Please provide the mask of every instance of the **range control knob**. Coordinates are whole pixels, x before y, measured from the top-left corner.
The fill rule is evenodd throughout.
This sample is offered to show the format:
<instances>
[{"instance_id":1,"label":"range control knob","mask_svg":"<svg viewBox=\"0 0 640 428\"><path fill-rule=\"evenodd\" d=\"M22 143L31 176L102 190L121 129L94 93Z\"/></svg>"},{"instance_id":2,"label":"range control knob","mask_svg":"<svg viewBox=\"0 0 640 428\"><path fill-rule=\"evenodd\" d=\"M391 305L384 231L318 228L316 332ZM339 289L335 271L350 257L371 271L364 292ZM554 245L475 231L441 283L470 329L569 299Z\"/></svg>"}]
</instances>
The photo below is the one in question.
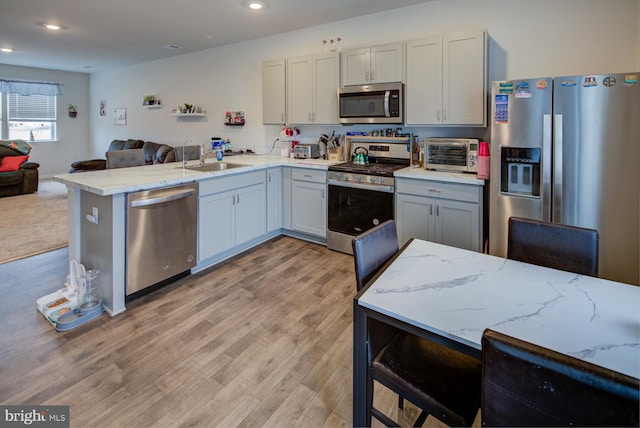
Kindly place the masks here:
<instances>
[{"instance_id":1,"label":"range control knob","mask_svg":"<svg viewBox=\"0 0 640 428\"><path fill-rule=\"evenodd\" d=\"M356 181L361 181L362 177L358 175L355 177Z\"/></svg>"},{"instance_id":2,"label":"range control knob","mask_svg":"<svg viewBox=\"0 0 640 428\"><path fill-rule=\"evenodd\" d=\"M383 177L380 177L379 179L379 183L382 184L384 184L384 180L385 181Z\"/></svg>"},{"instance_id":3,"label":"range control knob","mask_svg":"<svg viewBox=\"0 0 640 428\"><path fill-rule=\"evenodd\" d=\"M370 177L369 180L371 183L375 183L375 177Z\"/></svg>"}]
</instances>

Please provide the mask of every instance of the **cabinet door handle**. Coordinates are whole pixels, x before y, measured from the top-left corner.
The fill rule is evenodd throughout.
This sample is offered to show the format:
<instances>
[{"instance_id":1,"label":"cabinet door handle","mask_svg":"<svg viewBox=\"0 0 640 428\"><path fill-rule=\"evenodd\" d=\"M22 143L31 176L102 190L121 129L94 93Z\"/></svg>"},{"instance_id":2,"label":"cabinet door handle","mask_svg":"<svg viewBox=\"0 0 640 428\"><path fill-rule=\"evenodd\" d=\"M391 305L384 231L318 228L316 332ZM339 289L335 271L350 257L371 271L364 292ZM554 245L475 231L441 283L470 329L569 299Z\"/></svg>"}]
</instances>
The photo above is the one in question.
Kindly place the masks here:
<instances>
[{"instance_id":1,"label":"cabinet door handle","mask_svg":"<svg viewBox=\"0 0 640 428\"><path fill-rule=\"evenodd\" d=\"M433 215L433 205L431 204L429 204L429 208L430 212L429 215Z\"/></svg>"},{"instance_id":2,"label":"cabinet door handle","mask_svg":"<svg viewBox=\"0 0 640 428\"><path fill-rule=\"evenodd\" d=\"M268 174L268 182L271 182L271 174Z\"/></svg>"},{"instance_id":3,"label":"cabinet door handle","mask_svg":"<svg viewBox=\"0 0 640 428\"><path fill-rule=\"evenodd\" d=\"M308 121L311 122L312 122L312 113L309 113L308 116Z\"/></svg>"},{"instance_id":4,"label":"cabinet door handle","mask_svg":"<svg viewBox=\"0 0 640 428\"><path fill-rule=\"evenodd\" d=\"M312 175L305 174L304 177L307 178L312 178Z\"/></svg>"},{"instance_id":5,"label":"cabinet door handle","mask_svg":"<svg viewBox=\"0 0 640 428\"><path fill-rule=\"evenodd\" d=\"M447 111L445 108L443 111L443 121L446 122L447 120Z\"/></svg>"},{"instance_id":6,"label":"cabinet door handle","mask_svg":"<svg viewBox=\"0 0 640 428\"><path fill-rule=\"evenodd\" d=\"M371 71L370 75L371 79L371 81L374 81L375 79L375 71Z\"/></svg>"},{"instance_id":7,"label":"cabinet door handle","mask_svg":"<svg viewBox=\"0 0 640 428\"><path fill-rule=\"evenodd\" d=\"M371 73L367 72L365 74L365 79L366 81L370 81L370 74Z\"/></svg>"},{"instance_id":8,"label":"cabinet door handle","mask_svg":"<svg viewBox=\"0 0 640 428\"><path fill-rule=\"evenodd\" d=\"M281 121L284 122L284 113L281 113Z\"/></svg>"},{"instance_id":9,"label":"cabinet door handle","mask_svg":"<svg viewBox=\"0 0 640 428\"><path fill-rule=\"evenodd\" d=\"M440 205L436 206L436 216L439 216L439 206Z\"/></svg>"},{"instance_id":10,"label":"cabinet door handle","mask_svg":"<svg viewBox=\"0 0 640 428\"><path fill-rule=\"evenodd\" d=\"M326 198L325 197L325 191L323 188L322 193L322 199Z\"/></svg>"},{"instance_id":11,"label":"cabinet door handle","mask_svg":"<svg viewBox=\"0 0 640 428\"><path fill-rule=\"evenodd\" d=\"M441 120L440 117L441 111L439 110L437 110L437 121L439 122Z\"/></svg>"},{"instance_id":12,"label":"cabinet door handle","mask_svg":"<svg viewBox=\"0 0 640 428\"><path fill-rule=\"evenodd\" d=\"M428 191L430 192L434 192L439 193L442 191L439 189L433 188L429 188Z\"/></svg>"},{"instance_id":13,"label":"cabinet door handle","mask_svg":"<svg viewBox=\"0 0 640 428\"><path fill-rule=\"evenodd\" d=\"M239 194L235 195L237 196L237 203L238 205L240 201Z\"/></svg>"}]
</instances>

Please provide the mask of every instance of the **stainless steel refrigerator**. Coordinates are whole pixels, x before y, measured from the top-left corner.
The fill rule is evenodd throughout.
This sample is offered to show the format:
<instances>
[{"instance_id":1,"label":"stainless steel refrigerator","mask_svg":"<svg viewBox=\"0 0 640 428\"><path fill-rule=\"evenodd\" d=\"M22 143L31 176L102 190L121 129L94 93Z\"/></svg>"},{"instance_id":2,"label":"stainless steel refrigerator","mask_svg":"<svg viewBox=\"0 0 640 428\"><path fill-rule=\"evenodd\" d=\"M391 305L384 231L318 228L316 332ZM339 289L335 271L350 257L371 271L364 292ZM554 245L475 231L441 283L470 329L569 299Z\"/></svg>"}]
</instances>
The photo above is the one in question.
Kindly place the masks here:
<instances>
[{"instance_id":1,"label":"stainless steel refrigerator","mask_svg":"<svg viewBox=\"0 0 640 428\"><path fill-rule=\"evenodd\" d=\"M640 97L639 72L618 74L559 77L492 82L492 106L489 253L505 257L507 248L507 221L511 215L597 229L600 237L599 264L599 277L640 285Z\"/></svg>"}]
</instances>

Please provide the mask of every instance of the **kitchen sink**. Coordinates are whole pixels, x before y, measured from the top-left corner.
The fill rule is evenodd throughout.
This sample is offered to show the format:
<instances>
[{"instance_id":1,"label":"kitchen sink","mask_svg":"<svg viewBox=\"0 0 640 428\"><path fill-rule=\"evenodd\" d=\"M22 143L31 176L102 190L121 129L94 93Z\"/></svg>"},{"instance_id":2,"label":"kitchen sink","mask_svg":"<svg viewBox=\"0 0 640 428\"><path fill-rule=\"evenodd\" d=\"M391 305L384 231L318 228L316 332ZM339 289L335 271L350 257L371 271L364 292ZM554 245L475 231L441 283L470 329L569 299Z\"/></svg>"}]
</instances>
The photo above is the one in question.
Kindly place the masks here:
<instances>
[{"instance_id":1,"label":"kitchen sink","mask_svg":"<svg viewBox=\"0 0 640 428\"><path fill-rule=\"evenodd\" d=\"M191 170L207 172L224 170L243 167L250 166L246 164L233 163L227 162L217 162L215 163L208 163L203 165L197 164L199 165L189 165L184 168ZM181 166L177 168L182 168Z\"/></svg>"}]
</instances>

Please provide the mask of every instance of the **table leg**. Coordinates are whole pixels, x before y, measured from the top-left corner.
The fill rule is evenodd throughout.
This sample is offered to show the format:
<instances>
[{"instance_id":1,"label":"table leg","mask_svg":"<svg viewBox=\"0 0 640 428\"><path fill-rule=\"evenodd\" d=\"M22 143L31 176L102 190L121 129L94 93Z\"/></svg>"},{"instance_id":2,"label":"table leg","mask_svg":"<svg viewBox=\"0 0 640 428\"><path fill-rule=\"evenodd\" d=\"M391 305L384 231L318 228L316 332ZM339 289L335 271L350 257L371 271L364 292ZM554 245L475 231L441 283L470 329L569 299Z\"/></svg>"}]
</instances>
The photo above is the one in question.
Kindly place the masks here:
<instances>
[{"instance_id":1,"label":"table leg","mask_svg":"<svg viewBox=\"0 0 640 428\"><path fill-rule=\"evenodd\" d=\"M369 366L367 352L367 317L365 312L358 304L357 300L354 300L354 333L353 338L354 342L353 351L353 427L367 427L371 426L371 416L367 409L367 402L371 402L373 396L372 383L370 380Z\"/></svg>"}]
</instances>

